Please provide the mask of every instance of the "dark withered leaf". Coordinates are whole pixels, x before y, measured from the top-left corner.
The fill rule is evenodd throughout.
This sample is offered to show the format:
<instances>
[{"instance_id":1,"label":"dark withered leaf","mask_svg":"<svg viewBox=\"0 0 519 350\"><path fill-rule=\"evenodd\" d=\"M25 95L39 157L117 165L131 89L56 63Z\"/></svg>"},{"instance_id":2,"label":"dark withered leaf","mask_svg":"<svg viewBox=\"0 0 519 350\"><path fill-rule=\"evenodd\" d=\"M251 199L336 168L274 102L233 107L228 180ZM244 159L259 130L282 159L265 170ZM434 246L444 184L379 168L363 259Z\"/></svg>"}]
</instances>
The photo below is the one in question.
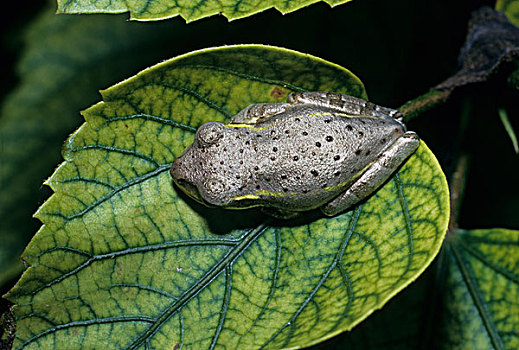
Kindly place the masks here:
<instances>
[{"instance_id":1,"label":"dark withered leaf","mask_svg":"<svg viewBox=\"0 0 519 350\"><path fill-rule=\"evenodd\" d=\"M457 87L473 83L485 81L502 66L503 63L511 62L514 57L519 57L519 28L510 23L504 14L489 7L483 7L473 12L472 17L469 23L467 37L458 57L458 65L456 73L434 88L438 90L452 90Z\"/></svg>"}]
</instances>

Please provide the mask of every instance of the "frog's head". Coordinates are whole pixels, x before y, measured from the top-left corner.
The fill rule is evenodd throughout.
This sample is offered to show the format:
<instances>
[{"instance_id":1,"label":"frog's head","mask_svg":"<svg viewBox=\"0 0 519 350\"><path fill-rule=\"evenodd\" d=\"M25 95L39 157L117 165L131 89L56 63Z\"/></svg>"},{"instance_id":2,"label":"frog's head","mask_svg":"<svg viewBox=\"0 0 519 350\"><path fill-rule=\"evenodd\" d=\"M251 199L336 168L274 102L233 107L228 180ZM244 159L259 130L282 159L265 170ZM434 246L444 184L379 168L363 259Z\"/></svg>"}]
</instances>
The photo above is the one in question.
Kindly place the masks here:
<instances>
[{"instance_id":1,"label":"frog's head","mask_svg":"<svg viewBox=\"0 0 519 350\"><path fill-rule=\"evenodd\" d=\"M231 203L232 199L233 190L237 187L236 180L232 181L229 177L230 173L222 160L222 150L224 147L226 128L222 122L209 122L204 124L197 130L194 141L183 153L180 157L176 158L171 168L170 173L177 186L193 199L203 204L210 206L227 206Z\"/></svg>"}]
</instances>

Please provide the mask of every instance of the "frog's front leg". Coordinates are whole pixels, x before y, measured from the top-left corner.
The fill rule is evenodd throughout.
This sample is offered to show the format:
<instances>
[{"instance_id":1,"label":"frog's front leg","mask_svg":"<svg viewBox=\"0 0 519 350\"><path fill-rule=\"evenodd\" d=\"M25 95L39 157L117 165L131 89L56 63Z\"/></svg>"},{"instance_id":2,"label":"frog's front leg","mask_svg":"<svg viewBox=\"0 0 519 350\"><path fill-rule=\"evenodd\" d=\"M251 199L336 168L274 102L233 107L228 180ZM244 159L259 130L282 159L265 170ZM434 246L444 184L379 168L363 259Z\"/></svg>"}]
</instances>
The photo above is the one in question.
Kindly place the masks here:
<instances>
[{"instance_id":1,"label":"frog's front leg","mask_svg":"<svg viewBox=\"0 0 519 350\"><path fill-rule=\"evenodd\" d=\"M309 104L329 108L354 116L370 116L382 118L388 118L401 119L401 113L397 110L380 106L365 100L351 96L337 93L327 92L304 92L302 93L292 93L287 97L287 102L291 104Z\"/></svg>"},{"instance_id":2,"label":"frog's front leg","mask_svg":"<svg viewBox=\"0 0 519 350\"><path fill-rule=\"evenodd\" d=\"M229 120L229 124L256 124L282 112L286 111L291 105L287 103L260 103L251 105L245 108Z\"/></svg>"},{"instance_id":3,"label":"frog's front leg","mask_svg":"<svg viewBox=\"0 0 519 350\"><path fill-rule=\"evenodd\" d=\"M414 132L406 132L399 138L386 150L377 159L347 190L321 208L322 212L326 215L333 216L351 207L367 197L385 182L405 160L409 156L417 149L420 143L419 138Z\"/></svg>"}]
</instances>

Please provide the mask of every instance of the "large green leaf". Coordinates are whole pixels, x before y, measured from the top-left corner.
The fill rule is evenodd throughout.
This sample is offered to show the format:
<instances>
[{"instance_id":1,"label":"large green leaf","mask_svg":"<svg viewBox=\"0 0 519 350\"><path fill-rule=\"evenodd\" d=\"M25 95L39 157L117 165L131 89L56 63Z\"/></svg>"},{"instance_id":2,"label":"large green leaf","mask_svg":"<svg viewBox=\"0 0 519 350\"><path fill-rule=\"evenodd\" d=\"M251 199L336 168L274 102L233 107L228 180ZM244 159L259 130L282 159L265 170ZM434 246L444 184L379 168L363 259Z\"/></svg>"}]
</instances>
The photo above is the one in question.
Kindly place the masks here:
<instances>
[{"instance_id":1,"label":"large green leaf","mask_svg":"<svg viewBox=\"0 0 519 350\"><path fill-rule=\"evenodd\" d=\"M16 303L17 327L16 347L95 348L102 343L110 348L148 346L159 348L181 344L187 347L208 348L224 344L229 348L269 347L274 348L310 345L353 327L415 279L429 264L440 248L448 221L448 192L445 178L435 158L424 143L393 178L364 204L351 211L333 218L324 218L315 211L297 221L271 221L254 210L234 211L203 208L174 190L168 171L172 162L192 141L195 128L208 120L225 120L250 103L284 101L289 92L310 90L333 91L365 97L364 88L357 78L345 69L308 55L267 46L233 46L196 52L157 65L103 92L103 101L84 112L86 122L67 142L64 154L66 160L46 183L56 192L36 213L45 224L27 247L24 257L31 266L7 297Z\"/></svg>"},{"instance_id":2,"label":"large green leaf","mask_svg":"<svg viewBox=\"0 0 519 350\"><path fill-rule=\"evenodd\" d=\"M441 307L443 311L440 330L439 345L447 349L519 349L519 231L500 229L465 231L460 229L448 237L446 248L447 276L444 288L445 292Z\"/></svg>"},{"instance_id":3,"label":"large green leaf","mask_svg":"<svg viewBox=\"0 0 519 350\"><path fill-rule=\"evenodd\" d=\"M274 8L278 10L283 14L289 13L319 1L320 0L295 0L281 1L277 0L273 1L266 0L253 2L245 2L237 0L232 0L223 2L211 1L190 1L176 2L169 0L158 0L154 1L146 0L139 0L130 2L121 0L105 1L107 0L57 0L58 6L58 13L122 13L129 12L132 19L141 20L155 20L169 18L179 15L188 22L193 21L216 14L220 14L231 20L247 17L270 8ZM351 1L349 0L321 0L333 7Z\"/></svg>"}]
</instances>

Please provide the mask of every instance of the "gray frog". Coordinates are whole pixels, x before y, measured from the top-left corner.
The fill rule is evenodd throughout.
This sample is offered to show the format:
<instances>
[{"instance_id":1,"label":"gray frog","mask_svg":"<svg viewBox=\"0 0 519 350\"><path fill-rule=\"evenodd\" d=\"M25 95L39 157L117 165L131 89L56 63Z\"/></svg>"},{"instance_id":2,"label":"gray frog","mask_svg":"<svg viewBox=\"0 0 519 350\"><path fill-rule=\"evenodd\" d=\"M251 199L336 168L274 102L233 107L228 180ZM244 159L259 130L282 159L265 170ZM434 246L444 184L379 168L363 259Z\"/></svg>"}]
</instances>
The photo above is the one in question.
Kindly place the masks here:
<instances>
[{"instance_id":1,"label":"gray frog","mask_svg":"<svg viewBox=\"0 0 519 350\"><path fill-rule=\"evenodd\" d=\"M205 205L236 209L260 206L271 215L285 218L294 217L298 212L320 208L325 215L333 216L351 207L371 194L385 182L395 171L419 146L419 138L414 132L406 131L400 112L349 96L335 93L318 92L290 93L286 103L274 103L254 104L242 110L226 124L219 122L208 122L200 126L196 133L195 140L173 164L170 171L174 182L192 198Z\"/></svg>"}]
</instances>

